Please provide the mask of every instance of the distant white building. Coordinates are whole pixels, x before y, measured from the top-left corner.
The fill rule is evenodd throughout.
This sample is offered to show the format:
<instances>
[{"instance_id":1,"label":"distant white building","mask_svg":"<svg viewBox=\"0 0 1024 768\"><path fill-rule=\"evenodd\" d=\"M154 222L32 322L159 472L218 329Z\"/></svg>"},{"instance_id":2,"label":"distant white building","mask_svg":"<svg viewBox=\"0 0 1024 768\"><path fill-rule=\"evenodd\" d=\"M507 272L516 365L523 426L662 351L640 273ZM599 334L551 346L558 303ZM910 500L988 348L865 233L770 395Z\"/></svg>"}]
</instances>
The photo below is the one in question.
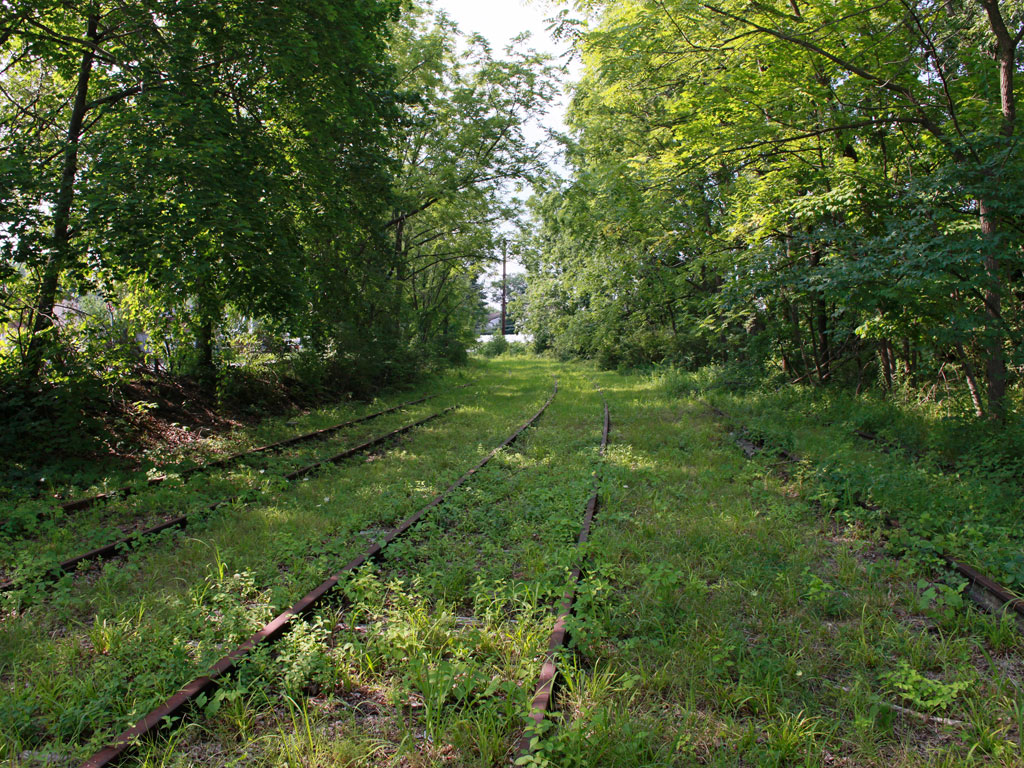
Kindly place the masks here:
<instances>
[{"instance_id":1,"label":"distant white building","mask_svg":"<svg viewBox=\"0 0 1024 768\"><path fill-rule=\"evenodd\" d=\"M478 338L478 342L488 341L496 334L500 333L501 317L500 312L496 312L488 315L485 323L481 326ZM531 334L513 333L506 333L505 337L508 342L514 342L527 343L532 342L533 338Z\"/></svg>"},{"instance_id":2,"label":"distant white building","mask_svg":"<svg viewBox=\"0 0 1024 768\"><path fill-rule=\"evenodd\" d=\"M485 322L480 329L480 333L484 335L492 335L495 333L499 332L501 315L499 311L488 315Z\"/></svg>"}]
</instances>

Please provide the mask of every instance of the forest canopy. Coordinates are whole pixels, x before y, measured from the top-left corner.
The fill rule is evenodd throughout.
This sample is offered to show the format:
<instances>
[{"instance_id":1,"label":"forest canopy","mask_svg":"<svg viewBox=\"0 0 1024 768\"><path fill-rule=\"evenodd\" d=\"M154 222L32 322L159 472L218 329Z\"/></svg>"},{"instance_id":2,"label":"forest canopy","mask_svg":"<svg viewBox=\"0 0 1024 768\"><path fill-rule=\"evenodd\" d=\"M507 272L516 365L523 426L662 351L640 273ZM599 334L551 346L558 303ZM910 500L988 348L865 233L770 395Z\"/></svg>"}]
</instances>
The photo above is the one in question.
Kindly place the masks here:
<instances>
[{"instance_id":1,"label":"forest canopy","mask_svg":"<svg viewBox=\"0 0 1024 768\"><path fill-rule=\"evenodd\" d=\"M898 384L958 380L976 415L1005 416L1009 385L1022 364L1024 277L1022 255L1022 158L1016 109L1024 4L989 0L939 3L897 0L874 3L808 0L768 1L624 0L577 4L585 19L565 26L576 34L585 74L575 90L565 143L569 178L552 173L534 201L536 223L525 239L531 273L528 324L540 347L595 358L610 366L668 362L691 367L716 362L768 368L794 381Z\"/></svg>"},{"instance_id":2,"label":"forest canopy","mask_svg":"<svg viewBox=\"0 0 1024 768\"><path fill-rule=\"evenodd\" d=\"M263 361L288 368L287 374L358 393L404 380L433 365L464 359L483 311L479 278L493 260L495 223L515 214L506 187L527 182L539 165L540 149L523 134L554 91L557 71L523 39L507 52L496 52L480 37L466 35L430 4L379 0L262 3L147 0L75 2L0 3L0 382L8 424L58 402L89 400L148 369L193 377L210 392L225 391L240 368Z\"/></svg>"},{"instance_id":3,"label":"forest canopy","mask_svg":"<svg viewBox=\"0 0 1024 768\"><path fill-rule=\"evenodd\" d=\"M1024 11L1022 2L885 0L873 4L828 0L583 0L561 14L555 27L583 61L582 78L573 88L562 165L553 164L527 126L542 114L559 87L559 68L522 38L497 53L483 37L465 34L428 2L373 0L218 4L156 0L78 2L0 3L0 385L4 420L16 427L102 400L144 371L192 379L211 396L245 395L245 373L259 367L311 387L365 394L466 357L484 315L482 278L506 239L507 222L520 221L522 234L511 247L527 266L527 290L509 309L538 350L595 359L607 367L722 364L792 382L892 389L953 384L968 413L1004 420L1024 358L1023 165L1016 111ZM527 219L513 190L533 186Z\"/></svg>"}]
</instances>

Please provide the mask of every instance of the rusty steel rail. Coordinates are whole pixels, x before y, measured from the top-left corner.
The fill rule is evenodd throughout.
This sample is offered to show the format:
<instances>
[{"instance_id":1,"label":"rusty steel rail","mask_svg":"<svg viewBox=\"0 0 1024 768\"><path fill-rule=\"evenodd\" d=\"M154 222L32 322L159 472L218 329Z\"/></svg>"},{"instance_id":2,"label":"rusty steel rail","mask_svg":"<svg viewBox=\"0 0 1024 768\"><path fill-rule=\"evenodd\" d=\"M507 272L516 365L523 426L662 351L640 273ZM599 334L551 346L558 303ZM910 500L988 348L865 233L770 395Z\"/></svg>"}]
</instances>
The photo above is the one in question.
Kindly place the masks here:
<instances>
[{"instance_id":1,"label":"rusty steel rail","mask_svg":"<svg viewBox=\"0 0 1024 768\"><path fill-rule=\"evenodd\" d=\"M235 453L220 459L185 469L177 474L183 478L214 469L222 468L242 458L284 449L292 445L316 439L321 439L350 426L369 421L404 408L434 399L446 393L441 393L404 402L389 408L358 418L248 450ZM58 504L64 512L77 512L93 507L101 502L134 494L143 488L161 484L168 479L168 474L147 479L145 486L139 487L130 485L100 494ZM468 383L454 388L452 391L470 386Z\"/></svg>"},{"instance_id":2,"label":"rusty steel rail","mask_svg":"<svg viewBox=\"0 0 1024 768\"><path fill-rule=\"evenodd\" d=\"M104 768L117 764L143 737L154 734L165 725L182 717L186 709L198 696L215 688L219 680L233 672L245 656L257 648L269 646L289 631L294 625L294 620L303 617L323 602L342 579L363 565L378 558L387 545L405 533L428 512L443 503L447 497L487 464L502 450L510 445L546 411L558 392L557 379L552 393L540 409L511 435L473 467L421 508L407 517L388 533L380 543L373 544L245 641L214 664L205 675L195 678L163 703L117 737L113 744L103 749L81 764L80 768Z\"/></svg>"},{"instance_id":3,"label":"rusty steel rail","mask_svg":"<svg viewBox=\"0 0 1024 768\"><path fill-rule=\"evenodd\" d=\"M993 613L999 613L1008 609L1014 611L1018 625L1024 632L1024 600L993 579L977 569L947 554L938 555L951 569L967 579L971 587L967 592L967 596L982 608ZM853 433L862 439L873 442L879 446L879 450L888 454L894 450L893 446L885 442L877 435L857 428ZM886 520L887 526L893 528L901 527L898 520L891 518ZM878 507L862 502L858 502L860 506L871 511L878 511ZM909 450L897 444L896 448L912 454ZM940 467L945 474L951 471Z\"/></svg>"},{"instance_id":4,"label":"rusty steel rail","mask_svg":"<svg viewBox=\"0 0 1024 768\"><path fill-rule=\"evenodd\" d=\"M967 596L982 609L995 613L1009 609L1015 612L1018 626L1024 633L1024 600L1004 586L974 567L960 561L947 553L941 553L937 556L944 561L951 569L967 579L972 588L966 592ZM880 512L880 507L862 500L856 500L856 504L867 511ZM886 528L901 528L899 519L888 517L883 520ZM799 457L787 451L779 451L779 455L793 463L799 462ZM863 439L873 441L877 440L877 436L856 429L854 433ZM715 407L715 415L728 421L731 417ZM749 453L747 458L753 458Z\"/></svg>"},{"instance_id":5,"label":"rusty steel rail","mask_svg":"<svg viewBox=\"0 0 1024 768\"><path fill-rule=\"evenodd\" d=\"M146 538L168 530L186 528L195 515L185 514L168 520L56 564L47 572L52 580L59 579L63 574L75 572L80 564L94 560L110 559L127 550L133 548ZM427 423L445 415L458 406L452 406L427 417L371 439L332 456L304 467L299 470L283 475L284 479L292 481L330 463L338 463L353 456L367 451ZM224 505L234 503L240 500L241 496L236 496L211 504L203 511L211 512ZM13 579L0 583L0 592L10 591L17 586L18 581Z\"/></svg>"},{"instance_id":6,"label":"rusty steel rail","mask_svg":"<svg viewBox=\"0 0 1024 768\"><path fill-rule=\"evenodd\" d=\"M549 639L548 646L531 705L529 716L534 725L528 727L519 741L516 759L532 755L537 745L535 731L543 722L550 708L554 693L557 670L556 658L558 653L564 646L568 637L567 621L573 610L576 590L582 574L582 566L576 565L570 575L569 585L557 607L557 618ZM576 547L581 547L588 541L593 519L598 509L599 495L595 478L595 489L587 504ZM603 458L607 447L610 429L610 411L605 402L602 438L599 453Z\"/></svg>"},{"instance_id":7,"label":"rusty steel rail","mask_svg":"<svg viewBox=\"0 0 1024 768\"><path fill-rule=\"evenodd\" d=\"M974 567L960 561L946 553L941 553L937 556L944 561L949 568L958 573L969 581L971 588L966 591L967 596L982 608L993 613L999 613L1008 609L1015 612L1018 625L1024 632L1024 600L1004 586ZM886 529L901 529L901 522L893 517L885 517L883 521ZM882 511L880 507L860 500L855 503L863 509L874 512Z\"/></svg>"},{"instance_id":8,"label":"rusty steel rail","mask_svg":"<svg viewBox=\"0 0 1024 768\"><path fill-rule=\"evenodd\" d=\"M1024 619L1024 600L1015 595L1002 585L970 566L960 562L947 555L942 555L943 560L952 568L970 581L973 587L981 592L985 597L975 595L969 591L968 595L984 607L995 612L1011 609L1017 614L1018 624Z\"/></svg>"},{"instance_id":9,"label":"rusty steel rail","mask_svg":"<svg viewBox=\"0 0 1024 768\"><path fill-rule=\"evenodd\" d=\"M937 556L944 561L948 567L967 579L971 588L966 591L967 596L981 608L993 613L1000 613L1008 609L1015 612L1018 626L1024 633L1024 601L1010 590L974 567L960 561L946 553L941 553ZM898 519L891 517L884 518L885 527L889 529L899 529L901 525ZM857 501L858 506L873 512L880 511L880 507L863 501Z\"/></svg>"}]
</instances>

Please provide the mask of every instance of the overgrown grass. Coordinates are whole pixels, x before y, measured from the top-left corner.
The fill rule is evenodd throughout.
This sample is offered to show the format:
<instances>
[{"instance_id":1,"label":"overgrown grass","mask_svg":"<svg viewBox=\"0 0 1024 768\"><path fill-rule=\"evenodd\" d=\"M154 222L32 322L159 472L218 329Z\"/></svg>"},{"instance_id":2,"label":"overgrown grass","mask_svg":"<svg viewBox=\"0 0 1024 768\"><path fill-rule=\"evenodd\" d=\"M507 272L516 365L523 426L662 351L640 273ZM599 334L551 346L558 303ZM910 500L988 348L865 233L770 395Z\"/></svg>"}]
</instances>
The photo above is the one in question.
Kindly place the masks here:
<instances>
[{"instance_id":1,"label":"overgrown grass","mask_svg":"<svg viewBox=\"0 0 1024 768\"><path fill-rule=\"evenodd\" d=\"M799 496L800 485L780 479L767 461L748 462L699 397L668 393L659 381L602 375L617 418L602 489L604 506L593 544L593 566L579 613L578 668L570 674L561 703L564 720L542 753L551 765L793 765L920 766L986 763L1017 764L1020 759L1018 656L1024 647L1011 620L979 614L919 578L911 564L883 557L869 537L822 519L816 506ZM924 719L929 715L946 717L954 726Z\"/></svg>"},{"instance_id":2,"label":"overgrown grass","mask_svg":"<svg viewBox=\"0 0 1024 768\"><path fill-rule=\"evenodd\" d=\"M1002 426L976 420L954 402L913 401L882 397L877 392L858 397L844 390L818 390L802 388L755 389L737 394L706 380L708 375L697 373L685 380L712 405L727 412L732 427L771 450L784 449L803 459L798 472L803 491L841 519L878 528L895 519L902 528L887 535L893 552L919 560L923 567L939 566L938 553L946 553L975 565L1011 588L1024 588L1024 531L1020 524L1024 508L1024 423L1019 417ZM678 385L686 374L676 374L665 383Z\"/></svg>"},{"instance_id":3,"label":"overgrown grass","mask_svg":"<svg viewBox=\"0 0 1024 768\"><path fill-rule=\"evenodd\" d=\"M282 477L287 472L339 453L346 448L441 411L465 397L471 406L476 396L472 389L464 389L378 418L334 433L327 438L298 444L280 452L259 454L236 462L227 468L192 476L186 480L172 474L166 482L151 488L141 487L137 494L108 501L90 509L66 513L52 502L34 502L17 505L9 512L2 529L5 535L0 539L0 573L28 582L62 560L118 539L131 532L155 525L175 515L194 514L197 522L220 515L222 510L208 511L210 504L227 499L258 500L287 489L289 483ZM343 409L333 408L298 420L288 430L306 432L348 420ZM262 426L253 432L274 434L280 430ZM374 453L388 450L390 446L383 444ZM249 434L244 442L249 443L254 437Z\"/></svg>"},{"instance_id":4,"label":"overgrown grass","mask_svg":"<svg viewBox=\"0 0 1024 768\"><path fill-rule=\"evenodd\" d=\"M123 385L106 390L94 376L83 374L82 380L38 396L43 405L17 392L10 393L0 431L0 451L10 458L0 469L0 505L18 506L35 498L39 507L49 507L53 498L73 499L137 481L138 474L172 472L238 449L289 437L304 424L327 425L373 411L380 402L395 403L408 399L411 392L439 391L458 374L406 373L377 379L355 377L339 363L333 369L312 355L300 353L285 361L264 367L249 359L246 366L225 368L221 382L224 390L217 396L202 392L194 380L138 372Z\"/></svg>"},{"instance_id":5,"label":"overgrown grass","mask_svg":"<svg viewBox=\"0 0 1024 768\"><path fill-rule=\"evenodd\" d=\"M370 567L342 585L351 605L323 609L273 650L258 654L182 728L144 746L128 764L155 766L232 765L507 766L522 730L552 618L550 609L580 555L588 563L571 626L574 646L563 655L558 709L530 763L551 766L949 766L1022 763L1024 696L1018 689L1024 643L1010 619L979 614L942 586L923 579L916 562L887 558L864 524L823 516L804 475L779 476L766 453L748 462L698 393L668 393L662 382L529 358L501 358L472 366L477 401L371 460L345 465L219 514L195 531L130 555L40 604L9 612L0 633L0 745L16 765L40 765L52 755L80 759L442 487L535 411L558 373L562 391L541 421ZM572 547L595 471L601 479L601 504L589 546L580 554ZM599 460L601 401L596 380L610 400L613 427L608 457ZM737 412L745 402L735 393L728 404Z\"/></svg>"},{"instance_id":6,"label":"overgrown grass","mask_svg":"<svg viewBox=\"0 0 1024 768\"><path fill-rule=\"evenodd\" d=\"M18 606L19 594L11 595L0 632L0 668L4 689L0 704L0 743L10 745L8 755L28 749L54 749L82 756L199 672L206 664L312 586L382 529L393 524L477 460L547 396L550 382L530 375L530 367L487 382L486 399L474 398L472 389L457 394L470 404L443 420L428 424L382 455L343 464L287 488L269 485L249 503L232 505L193 528L132 553L58 589L51 598ZM104 636L97 649L93 635Z\"/></svg>"}]
</instances>

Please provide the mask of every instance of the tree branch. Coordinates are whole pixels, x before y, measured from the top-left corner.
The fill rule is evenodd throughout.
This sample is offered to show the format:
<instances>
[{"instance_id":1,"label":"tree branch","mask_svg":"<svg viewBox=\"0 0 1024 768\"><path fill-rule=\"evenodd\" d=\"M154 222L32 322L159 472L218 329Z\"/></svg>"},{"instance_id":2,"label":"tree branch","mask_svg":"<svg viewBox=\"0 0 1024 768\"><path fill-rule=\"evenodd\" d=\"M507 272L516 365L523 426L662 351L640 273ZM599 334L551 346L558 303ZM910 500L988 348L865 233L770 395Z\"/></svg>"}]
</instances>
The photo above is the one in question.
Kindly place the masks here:
<instances>
[{"instance_id":1,"label":"tree branch","mask_svg":"<svg viewBox=\"0 0 1024 768\"><path fill-rule=\"evenodd\" d=\"M925 107L909 88L875 74L826 50L817 44L780 30L765 27L753 21L707 3L702 3L702 7L723 17L751 27L767 35L799 47L825 58L852 74L876 85L909 101L918 111L920 115L918 124L941 140L946 141L945 133L928 115Z\"/></svg>"}]
</instances>

